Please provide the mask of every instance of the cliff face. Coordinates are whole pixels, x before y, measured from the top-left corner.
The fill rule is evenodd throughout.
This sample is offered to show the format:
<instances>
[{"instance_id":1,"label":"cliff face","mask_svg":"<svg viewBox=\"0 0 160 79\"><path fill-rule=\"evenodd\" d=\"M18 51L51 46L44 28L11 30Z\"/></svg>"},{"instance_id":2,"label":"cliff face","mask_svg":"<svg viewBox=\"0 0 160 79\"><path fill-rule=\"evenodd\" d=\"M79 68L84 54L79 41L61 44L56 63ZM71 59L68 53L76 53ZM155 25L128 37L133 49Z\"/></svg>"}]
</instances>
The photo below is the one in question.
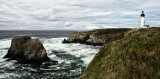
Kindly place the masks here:
<instances>
[{"instance_id":1,"label":"cliff face","mask_svg":"<svg viewBox=\"0 0 160 79\"><path fill-rule=\"evenodd\" d=\"M101 45L106 44L108 43L116 40L121 39L124 37L124 32L131 30L129 29L98 29L94 30L86 32L74 32L69 34L67 40L66 39L62 42L65 43L79 43L93 45L99 45L103 46Z\"/></svg>"},{"instance_id":2,"label":"cliff face","mask_svg":"<svg viewBox=\"0 0 160 79\"><path fill-rule=\"evenodd\" d=\"M160 28L150 28L146 29L132 30L124 33L124 37L122 39L114 41L108 44L103 45L102 49L98 52L94 58L90 63L83 73L80 77L79 79L159 79L160 77Z\"/></svg>"}]
</instances>

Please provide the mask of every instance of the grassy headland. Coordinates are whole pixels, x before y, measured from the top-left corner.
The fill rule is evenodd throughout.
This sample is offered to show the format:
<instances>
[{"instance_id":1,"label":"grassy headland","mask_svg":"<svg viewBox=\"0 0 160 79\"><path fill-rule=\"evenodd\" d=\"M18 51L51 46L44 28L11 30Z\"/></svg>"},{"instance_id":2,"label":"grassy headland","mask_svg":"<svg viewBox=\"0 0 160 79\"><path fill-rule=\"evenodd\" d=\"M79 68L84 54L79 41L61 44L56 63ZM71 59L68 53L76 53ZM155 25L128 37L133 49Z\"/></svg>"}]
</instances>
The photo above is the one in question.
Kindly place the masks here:
<instances>
[{"instance_id":1,"label":"grassy headland","mask_svg":"<svg viewBox=\"0 0 160 79\"><path fill-rule=\"evenodd\" d=\"M137 29L135 29L123 32L124 34L123 38L113 41L107 44L104 44L101 50L99 51L80 77L79 79L159 79L160 77L160 28L156 27L158 28ZM106 33L105 31L99 31L100 34L105 32ZM112 33L112 31L108 32L111 33Z\"/></svg>"}]
</instances>

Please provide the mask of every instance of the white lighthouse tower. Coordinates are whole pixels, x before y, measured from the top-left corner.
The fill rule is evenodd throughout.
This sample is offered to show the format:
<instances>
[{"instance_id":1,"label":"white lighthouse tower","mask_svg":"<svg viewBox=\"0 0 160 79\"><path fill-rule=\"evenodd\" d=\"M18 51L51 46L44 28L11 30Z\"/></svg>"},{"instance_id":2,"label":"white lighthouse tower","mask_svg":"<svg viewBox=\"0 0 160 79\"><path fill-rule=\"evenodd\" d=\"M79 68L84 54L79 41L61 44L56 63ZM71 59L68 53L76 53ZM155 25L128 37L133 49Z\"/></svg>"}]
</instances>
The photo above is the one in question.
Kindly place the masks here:
<instances>
[{"instance_id":1,"label":"white lighthouse tower","mask_svg":"<svg viewBox=\"0 0 160 79\"><path fill-rule=\"evenodd\" d=\"M144 11L142 11L141 18L141 27L144 28L145 22L145 16Z\"/></svg>"},{"instance_id":2,"label":"white lighthouse tower","mask_svg":"<svg viewBox=\"0 0 160 79\"><path fill-rule=\"evenodd\" d=\"M145 16L144 11L142 11L141 16L141 28L148 28L149 26L150 25L145 25Z\"/></svg>"}]
</instances>

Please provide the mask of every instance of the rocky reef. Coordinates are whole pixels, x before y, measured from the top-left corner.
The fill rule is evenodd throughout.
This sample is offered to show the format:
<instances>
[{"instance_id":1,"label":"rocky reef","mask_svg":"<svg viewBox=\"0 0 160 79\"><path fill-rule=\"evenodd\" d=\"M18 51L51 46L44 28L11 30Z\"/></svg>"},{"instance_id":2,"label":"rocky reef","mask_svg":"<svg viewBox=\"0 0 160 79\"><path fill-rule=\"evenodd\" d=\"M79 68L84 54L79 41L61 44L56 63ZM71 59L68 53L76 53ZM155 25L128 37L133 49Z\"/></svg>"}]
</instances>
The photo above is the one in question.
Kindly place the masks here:
<instances>
[{"instance_id":1,"label":"rocky reef","mask_svg":"<svg viewBox=\"0 0 160 79\"><path fill-rule=\"evenodd\" d=\"M83 32L76 32L70 33L67 37L67 39L64 39L62 43L79 43L84 44L97 46L101 46L103 45L119 39L122 39L124 36L124 32L131 30L132 29L97 29L95 30Z\"/></svg>"},{"instance_id":2,"label":"rocky reef","mask_svg":"<svg viewBox=\"0 0 160 79\"><path fill-rule=\"evenodd\" d=\"M26 64L30 64L41 65L39 64L50 65L55 64L58 62L50 60L47 55L45 48L44 49L43 45L39 39L31 39L31 37L25 36L18 36L16 37L15 37L12 39L11 46L8 51L8 52L4 57L4 58L8 58L8 60L17 60L19 64L20 63Z\"/></svg>"},{"instance_id":3,"label":"rocky reef","mask_svg":"<svg viewBox=\"0 0 160 79\"><path fill-rule=\"evenodd\" d=\"M137 29L133 29L129 31L124 32L124 36L123 38L103 45L102 49L98 52L94 58L90 63L87 68L86 67L79 79L159 79L160 77L160 28L156 27L158 28Z\"/></svg>"}]
</instances>

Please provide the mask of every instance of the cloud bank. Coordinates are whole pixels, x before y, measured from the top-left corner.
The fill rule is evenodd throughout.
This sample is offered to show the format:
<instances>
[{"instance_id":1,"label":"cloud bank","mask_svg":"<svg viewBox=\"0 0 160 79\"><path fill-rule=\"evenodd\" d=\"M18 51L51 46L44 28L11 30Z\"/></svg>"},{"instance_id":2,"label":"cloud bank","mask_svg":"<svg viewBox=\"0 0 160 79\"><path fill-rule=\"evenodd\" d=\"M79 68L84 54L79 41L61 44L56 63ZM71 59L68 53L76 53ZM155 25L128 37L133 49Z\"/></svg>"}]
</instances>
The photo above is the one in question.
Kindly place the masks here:
<instances>
[{"instance_id":1,"label":"cloud bank","mask_svg":"<svg viewBox=\"0 0 160 79\"><path fill-rule=\"evenodd\" d=\"M155 27L160 25L160 11L159 9L160 5L160 1L158 0L106 0L0 0L0 30L87 30L103 28L138 28L140 25L140 15L142 10L144 10L146 15L146 24L148 24Z\"/></svg>"}]
</instances>

